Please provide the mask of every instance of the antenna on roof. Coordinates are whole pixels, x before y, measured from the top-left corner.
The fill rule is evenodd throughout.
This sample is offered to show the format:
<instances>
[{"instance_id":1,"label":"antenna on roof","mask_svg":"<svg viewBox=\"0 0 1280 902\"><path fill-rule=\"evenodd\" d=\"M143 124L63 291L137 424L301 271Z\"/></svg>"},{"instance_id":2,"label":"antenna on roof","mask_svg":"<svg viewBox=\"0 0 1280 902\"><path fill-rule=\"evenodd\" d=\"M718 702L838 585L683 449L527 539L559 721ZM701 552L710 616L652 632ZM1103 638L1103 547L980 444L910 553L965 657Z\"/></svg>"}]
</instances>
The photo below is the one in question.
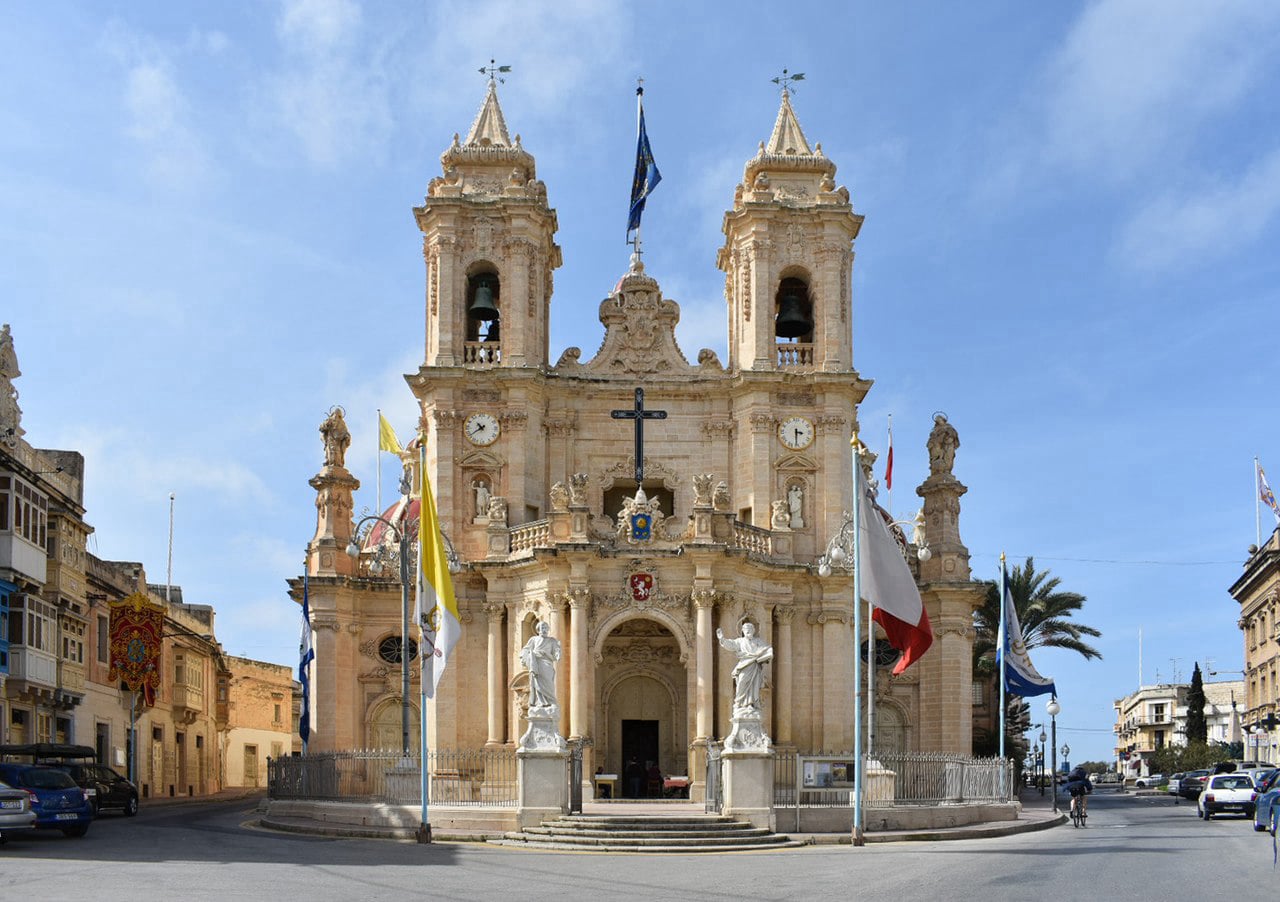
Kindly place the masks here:
<instances>
[{"instance_id":1,"label":"antenna on roof","mask_svg":"<svg viewBox=\"0 0 1280 902\"><path fill-rule=\"evenodd\" d=\"M500 74L512 72L512 67L508 65L497 65L495 60L491 58L489 67L482 66L478 71L482 74L487 75L491 83L495 81L505 84L505 79L497 76Z\"/></svg>"},{"instance_id":2,"label":"antenna on roof","mask_svg":"<svg viewBox=\"0 0 1280 902\"><path fill-rule=\"evenodd\" d=\"M794 91L793 84L806 78L804 73L789 73L785 67L781 75L773 78L771 82L781 87L783 95L785 96Z\"/></svg>"}]
</instances>

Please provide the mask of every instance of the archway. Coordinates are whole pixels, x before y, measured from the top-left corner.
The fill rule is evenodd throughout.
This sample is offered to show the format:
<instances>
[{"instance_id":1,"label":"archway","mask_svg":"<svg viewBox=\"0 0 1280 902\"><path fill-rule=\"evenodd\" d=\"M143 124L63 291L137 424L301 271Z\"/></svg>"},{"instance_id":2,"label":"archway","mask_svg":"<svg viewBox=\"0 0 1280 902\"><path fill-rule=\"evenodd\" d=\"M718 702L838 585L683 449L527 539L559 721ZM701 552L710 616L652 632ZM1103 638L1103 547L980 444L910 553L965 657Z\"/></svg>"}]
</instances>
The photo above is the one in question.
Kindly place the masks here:
<instances>
[{"instance_id":1,"label":"archway","mask_svg":"<svg viewBox=\"0 0 1280 902\"><path fill-rule=\"evenodd\" d=\"M383 698L372 707L366 725L367 747L373 749L401 750L402 736L401 699L397 696ZM411 749L417 747L420 734L420 723L418 709L412 702L409 706L409 739Z\"/></svg>"}]
</instances>

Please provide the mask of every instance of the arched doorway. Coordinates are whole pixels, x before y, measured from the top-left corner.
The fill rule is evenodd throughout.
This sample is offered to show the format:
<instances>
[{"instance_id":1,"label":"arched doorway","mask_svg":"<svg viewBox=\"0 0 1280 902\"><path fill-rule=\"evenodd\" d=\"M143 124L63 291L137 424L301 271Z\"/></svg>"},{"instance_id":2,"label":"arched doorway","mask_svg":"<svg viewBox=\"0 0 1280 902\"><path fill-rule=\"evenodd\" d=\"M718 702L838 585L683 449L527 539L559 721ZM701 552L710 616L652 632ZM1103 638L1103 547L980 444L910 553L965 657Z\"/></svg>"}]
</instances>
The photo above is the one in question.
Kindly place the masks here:
<instances>
[{"instance_id":1,"label":"arched doorway","mask_svg":"<svg viewBox=\"0 0 1280 902\"><path fill-rule=\"evenodd\" d=\"M372 749L386 749L400 751L402 744L402 734L401 699L397 697L389 697L375 704L370 714L367 725L368 747ZM409 704L409 742L411 750L418 747L420 734L420 724L418 711L415 705Z\"/></svg>"},{"instance_id":2,"label":"arched doorway","mask_svg":"<svg viewBox=\"0 0 1280 902\"><path fill-rule=\"evenodd\" d=\"M662 795L661 783L651 784L648 773L653 767L664 776L687 775L689 731L688 679L677 638L665 624L644 617L623 621L611 631L603 643L598 683L601 687L601 704L596 733L604 740L596 758L603 770L621 775L620 793L624 797L650 797ZM645 776L636 778L635 767L645 771Z\"/></svg>"}]
</instances>

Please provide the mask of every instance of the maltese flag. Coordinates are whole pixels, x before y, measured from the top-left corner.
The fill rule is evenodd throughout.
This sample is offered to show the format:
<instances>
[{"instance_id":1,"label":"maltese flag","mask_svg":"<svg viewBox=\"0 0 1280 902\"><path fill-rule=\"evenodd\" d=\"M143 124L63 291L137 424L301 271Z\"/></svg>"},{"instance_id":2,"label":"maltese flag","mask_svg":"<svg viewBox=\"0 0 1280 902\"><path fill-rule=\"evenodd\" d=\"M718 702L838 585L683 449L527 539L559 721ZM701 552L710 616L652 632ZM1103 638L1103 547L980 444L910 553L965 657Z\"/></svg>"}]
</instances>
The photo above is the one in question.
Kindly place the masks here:
<instances>
[{"instance_id":1,"label":"maltese flag","mask_svg":"<svg viewBox=\"0 0 1280 902\"><path fill-rule=\"evenodd\" d=\"M899 675L926 652L933 642L932 629L917 587L903 554L902 547L892 535L884 517L874 504L859 474L857 478L860 510L858 566L861 570L861 591L865 599L874 605L873 619L885 630L890 644L903 654L892 672Z\"/></svg>"}]
</instances>

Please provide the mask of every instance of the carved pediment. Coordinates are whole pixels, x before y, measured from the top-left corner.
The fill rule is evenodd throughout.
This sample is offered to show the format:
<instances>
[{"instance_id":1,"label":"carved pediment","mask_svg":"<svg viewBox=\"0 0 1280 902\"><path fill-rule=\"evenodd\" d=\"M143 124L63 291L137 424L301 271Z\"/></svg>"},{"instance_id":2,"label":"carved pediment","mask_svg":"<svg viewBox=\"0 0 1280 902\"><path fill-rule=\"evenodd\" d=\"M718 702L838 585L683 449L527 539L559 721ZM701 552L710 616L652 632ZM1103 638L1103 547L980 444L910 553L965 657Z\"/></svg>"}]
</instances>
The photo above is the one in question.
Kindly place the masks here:
<instances>
[{"instance_id":1,"label":"carved pediment","mask_svg":"<svg viewBox=\"0 0 1280 902\"><path fill-rule=\"evenodd\" d=\"M600 349L593 359L580 367L585 373L602 373L643 375L699 372L699 367L690 364L678 347L674 331L679 318L679 307L674 301L663 299L657 282L643 273L642 268L633 268L619 283L613 295L601 303L598 317L607 330Z\"/></svg>"},{"instance_id":2,"label":"carved pediment","mask_svg":"<svg viewBox=\"0 0 1280 902\"><path fill-rule=\"evenodd\" d=\"M777 470L797 470L809 472L816 472L818 468L816 463L812 458L807 455L801 454L789 454L780 458L777 464Z\"/></svg>"}]
</instances>

